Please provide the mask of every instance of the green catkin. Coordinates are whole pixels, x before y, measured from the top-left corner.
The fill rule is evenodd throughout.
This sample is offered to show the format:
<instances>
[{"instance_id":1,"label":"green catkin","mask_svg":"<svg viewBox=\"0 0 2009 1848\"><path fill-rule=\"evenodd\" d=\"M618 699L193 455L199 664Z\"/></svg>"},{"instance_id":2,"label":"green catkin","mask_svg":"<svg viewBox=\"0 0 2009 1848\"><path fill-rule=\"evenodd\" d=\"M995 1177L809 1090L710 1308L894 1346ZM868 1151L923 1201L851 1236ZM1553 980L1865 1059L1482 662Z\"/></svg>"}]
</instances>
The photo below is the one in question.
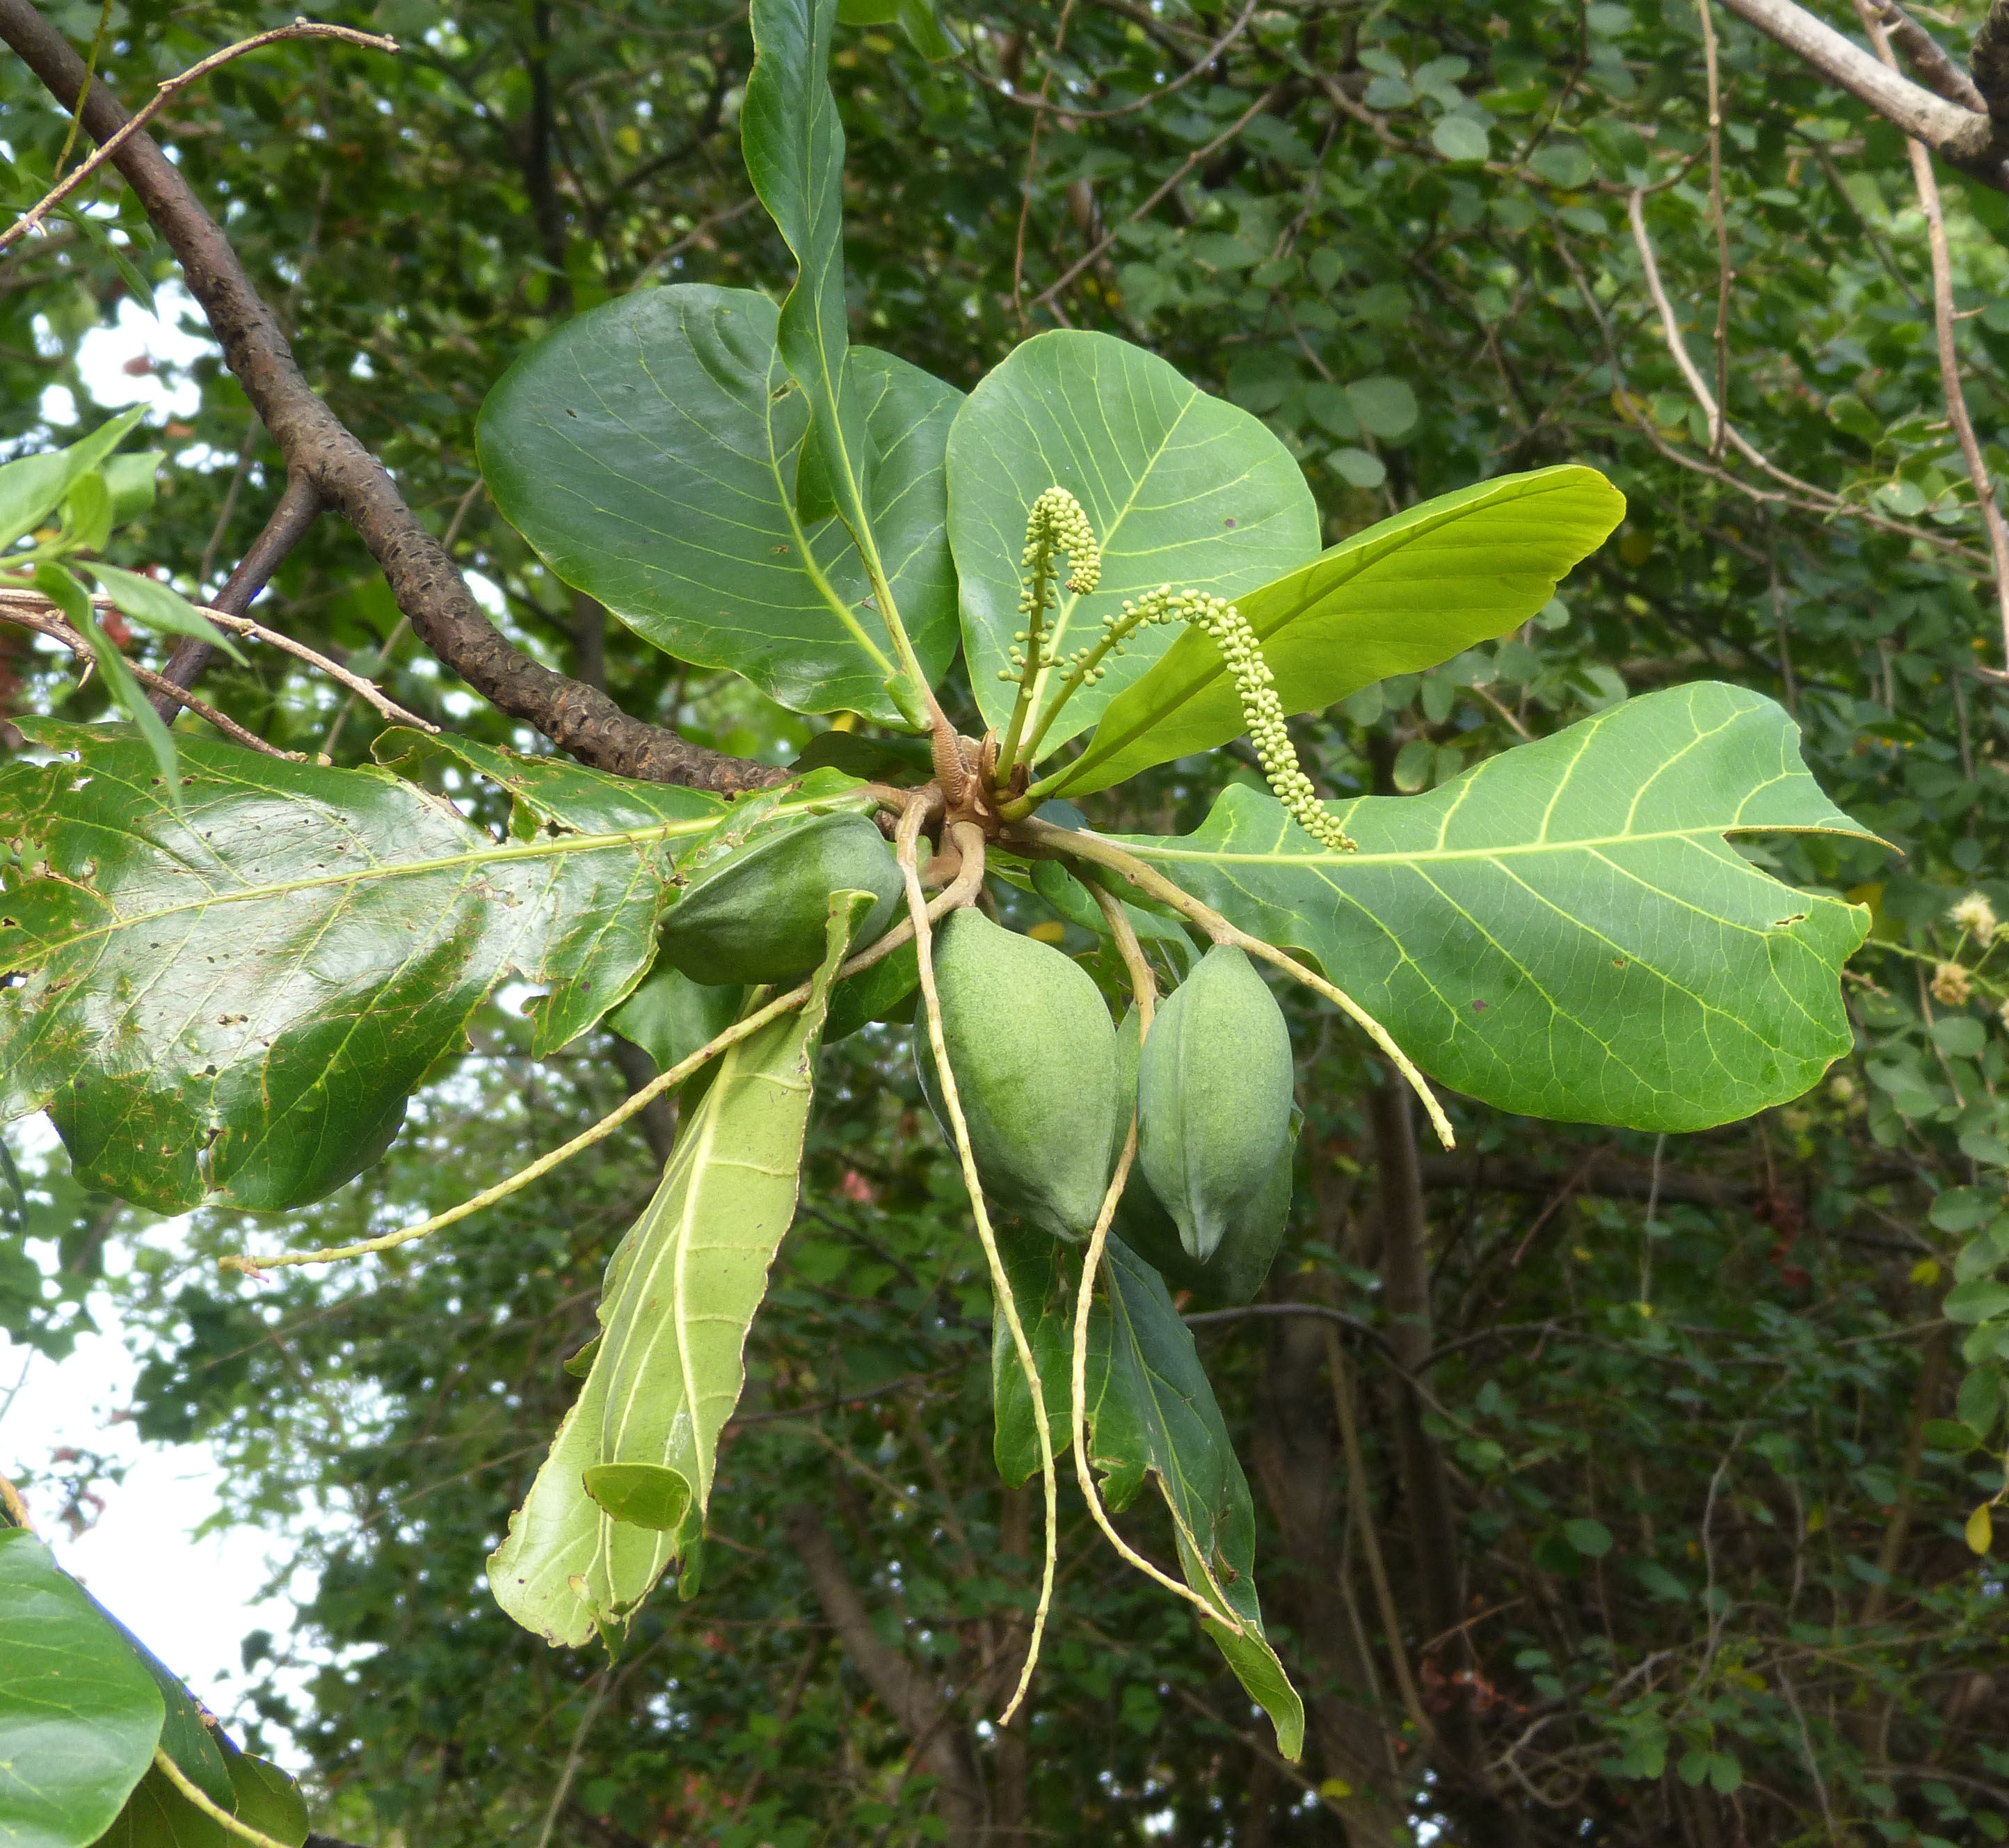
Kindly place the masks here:
<instances>
[{"instance_id":1,"label":"green catkin","mask_svg":"<svg viewBox=\"0 0 2009 1848\"><path fill-rule=\"evenodd\" d=\"M1098 543L1089 520L1074 495L1056 485L1042 492L1029 510L1021 565L1027 576L1019 598L1019 613L1026 626L1015 633L1008 668L997 672L1000 681L1020 680L1026 675L1028 648L1040 651L1031 671L1039 673L1052 666L1055 659L1045 633L1046 617L1053 606L1054 559L1059 552L1067 553L1072 569L1065 588L1078 595L1092 594L1099 583L1101 562Z\"/></svg>"},{"instance_id":2,"label":"green catkin","mask_svg":"<svg viewBox=\"0 0 2009 1848\"><path fill-rule=\"evenodd\" d=\"M1316 839L1335 851L1356 851L1357 846L1318 803L1314 787L1300 766L1270 669L1253 630L1235 605L1217 597L1189 589L1175 591L1167 583L1138 599L1125 599L1120 610L1104 618L1104 637L1070 657L1070 672L1079 673L1082 684L1092 684L1107 673L1107 658L1121 651L1122 641L1141 627L1177 621L1201 629L1214 640L1236 688L1248 730L1270 786L1287 814Z\"/></svg>"}]
</instances>

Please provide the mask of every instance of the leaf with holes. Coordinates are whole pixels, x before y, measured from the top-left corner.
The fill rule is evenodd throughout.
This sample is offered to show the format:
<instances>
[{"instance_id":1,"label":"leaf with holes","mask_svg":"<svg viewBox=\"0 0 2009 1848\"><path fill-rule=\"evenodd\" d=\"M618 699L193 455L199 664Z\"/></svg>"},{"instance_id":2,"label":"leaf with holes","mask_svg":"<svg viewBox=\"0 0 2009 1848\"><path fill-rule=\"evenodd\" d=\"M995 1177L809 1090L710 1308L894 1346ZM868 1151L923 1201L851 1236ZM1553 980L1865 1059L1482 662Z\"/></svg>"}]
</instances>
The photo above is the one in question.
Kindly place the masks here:
<instances>
[{"instance_id":1,"label":"leaf with holes","mask_svg":"<svg viewBox=\"0 0 2009 1848\"><path fill-rule=\"evenodd\" d=\"M379 768L338 769L288 762L192 738L183 745L182 813L169 804L145 746L124 728L22 722L57 758L0 767L0 839L8 845L0 963L13 977L0 996L0 1112L10 1118L48 1107L83 1181L162 1212L209 1201L275 1210L319 1197L367 1165L395 1134L407 1094L507 974L547 988L537 1037L547 1047L580 1032L634 986L652 956L654 924L671 894L673 853L739 816L705 796L461 744L461 760L509 782L518 800L517 838L497 842L444 801ZM769 807L774 820L826 804L794 793Z\"/></svg>"},{"instance_id":2,"label":"leaf with holes","mask_svg":"<svg viewBox=\"0 0 2009 1848\"><path fill-rule=\"evenodd\" d=\"M1299 466L1278 439L1249 413L1199 390L1156 355L1105 334L1058 330L1022 344L976 388L958 413L948 442L949 528L959 576L965 644L976 698L987 721L1002 729L1012 709L1016 689L999 679L1019 627L1020 562L1028 514L1036 496L1054 485L1068 489L1081 502L1102 548L1102 580L1093 596L1061 591L1049 623L1052 647L1060 659L1100 636L1102 619L1131 598L1167 582L1235 598L1307 562L1318 550L1317 512ZM1153 627L1111 660L1107 678L1075 694L1042 742L1048 751L1086 727L1174 643L1171 630ZM1051 669L1043 677L1049 690L1063 676Z\"/></svg>"},{"instance_id":3,"label":"leaf with holes","mask_svg":"<svg viewBox=\"0 0 2009 1848\"><path fill-rule=\"evenodd\" d=\"M1440 1080L1505 1111L1650 1130L1685 1132L1734 1119L1802 1094L1852 1043L1837 977L1869 925L1865 908L1784 886L1742 858L1727 837L1784 832L1869 836L1827 800L1799 760L1798 727L1773 701L1733 686L1706 683L1643 697L1486 762L1426 795L1327 804L1359 850L1334 853L1304 834L1267 793L1231 786L1199 831L1183 838L1129 837L1123 844L1246 931L1303 953L1382 1021L1419 1066Z\"/></svg>"}]
</instances>

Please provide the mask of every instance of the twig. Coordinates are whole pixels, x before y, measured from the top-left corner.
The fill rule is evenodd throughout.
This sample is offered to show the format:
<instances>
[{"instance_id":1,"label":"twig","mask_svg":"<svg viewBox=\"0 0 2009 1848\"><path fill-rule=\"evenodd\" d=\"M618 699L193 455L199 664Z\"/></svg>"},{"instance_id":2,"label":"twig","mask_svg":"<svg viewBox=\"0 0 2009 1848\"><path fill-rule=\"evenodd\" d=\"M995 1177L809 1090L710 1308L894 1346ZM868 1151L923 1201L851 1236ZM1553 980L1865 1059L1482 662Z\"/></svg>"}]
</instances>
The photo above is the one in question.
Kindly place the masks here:
<instances>
[{"instance_id":1,"label":"twig","mask_svg":"<svg viewBox=\"0 0 2009 1848\"><path fill-rule=\"evenodd\" d=\"M290 477L298 477L349 522L380 565L392 594L423 643L443 664L502 712L529 723L579 760L615 775L731 793L787 782L786 771L711 750L627 713L603 692L545 667L503 637L475 600L465 578L405 502L388 473L308 385L270 306L262 299L218 225L199 202L184 175L147 133L136 133L119 147L115 162L178 260L231 368L285 456ZM29 0L0 0L0 41L5 41L66 109L75 107L83 86L83 60ZM87 130L101 142L126 128L129 118L103 84L93 84L80 110Z\"/></svg>"},{"instance_id":2,"label":"twig","mask_svg":"<svg viewBox=\"0 0 2009 1848\"><path fill-rule=\"evenodd\" d=\"M252 619L214 606L193 604L190 606L218 626L287 652L330 676L366 701L391 722L437 734L441 728L397 704L370 682L304 644ZM51 611L54 608L39 593L0 588L0 618L11 619L16 608ZM179 703L207 716L209 709L165 675L147 676L136 669L147 684L156 685L175 695ZM94 609L116 608L115 599L95 594L90 598Z\"/></svg>"},{"instance_id":3,"label":"twig","mask_svg":"<svg viewBox=\"0 0 2009 1848\"><path fill-rule=\"evenodd\" d=\"M1999 505L1965 399L1955 335L1950 253L1940 191L1927 150L1918 140L1908 138L1906 145L1918 198L1926 225L1933 276L1934 321L1939 364L1949 419L1954 428L1993 559L1998 614L2003 632L2006 666L2009 666L2009 527ZM1880 59L1894 69L1896 59L1876 13L1867 0L1856 0L1857 12Z\"/></svg>"},{"instance_id":4,"label":"twig","mask_svg":"<svg viewBox=\"0 0 2009 1848\"><path fill-rule=\"evenodd\" d=\"M1976 112L1987 112L1987 101L1970 76L1896 0L1881 0L1880 19L1891 42L1902 51L1913 66L1919 79L1940 96L1961 107Z\"/></svg>"},{"instance_id":5,"label":"twig","mask_svg":"<svg viewBox=\"0 0 2009 1848\"><path fill-rule=\"evenodd\" d=\"M254 1276L271 1268L339 1261L390 1250L444 1229L521 1190L613 1133L654 1098L682 1083L711 1058L807 1001L813 984L805 981L728 1028L706 1045L636 1091L589 1129L497 1184L441 1214L407 1228L349 1245L260 1257L232 1254L218 1260L221 1268ZM892 928L872 945L842 965L836 979L843 980L873 966L913 938L914 928L910 920ZM967 865L956 881L937 896L927 909L931 919L967 902L982 878L980 856L973 878Z\"/></svg>"},{"instance_id":6,"label":"twig","mask_svg":"<svg viewBox=\"0 0 2009 1848\"><path fill-rule=\"evenodd\" d=\"M1015 235L1012 279L1013 305L1022 335L1029 329L1023 297L1024 261L1038 146L1045 119L1043 114L1036 114L1029 134L1022 180L1021 204ZM1038 100L1043 105L1052 79L1054 63L1064 44L1075 0L1065 0L1057 27L1053 55L1046 61Z\"/></svg>"},{"instance_id":7,"label":"twig","mask_svg":"<svg viewBox=\"0 0 2009 1848\"><path fill-rule=\"evenodd\" d=\"M1132 102L1106 109L1083 109L1047 100L1047 84L1052 73L1050 62L1038 95L1026 95L988 76L968 59L962 61L965 69L984 87L1020 108L1055 115L1072 122L1104 121L1129 115L1157 105L1198 77L1244 34L1261 0L1247 0L1238 17L1178 76ZM1065 18L1054 47L1057 57L1065 28Z\"/></svg>"},{"instance_id":8,"label":"twig","mask_svg":"<svg viewBox=\"0 0 2009 1848\"><path fill-rule=\"evenodd\" d=\"M1719 286L1714 339L1717 362L1717 401L1723 413L1715 420L1711 453L1713 460L1720 463L1727 421L1728 394L1728 317L1731 275L1723 184L1722 160L1722 118L1718 51L1712 12L1712 0L1697 0L1705 55L1708 115L1710 208L1718 254Z\"/></svg>"},{"instance_id":9,"label":"twig","mask_svg":"<svg viewBox=\"0 0 2009 1848\"><path fill-rule=\"evenodd\" d=\"M579 1720L537 1839L537 1848L547 1848L581 1762L586 1740L605 1701L613 1669L611 1663L600 1670L594 1678L593 1692Z\"/></svg>"},{"instance_id":10,"label":"twig","mask_svg":"<svg viewBox=\"0 0 2009 1848\"><path fill-rule=\"evenodd\" d=\"M1086 1445L1086 1358L1094 1282L1102 1265L1107 1237L1137 1151L1138 1128L1134 1108L1121 1150L1083 1257L1072 1340L1070 1396L1072 1445L1079 1479L1094 1520L1121 1558L1150 1580L1198 1607L1208 1618L1241 1635L1245 1628L1221 1591L1203 1550L1195 1543L1191 1548L1220 1601L1217 1605L1202 1597L1182 1580L1174 1579L1132 1548L1113 1526L1094 1480ZM1138 1014L1140 1050L1156 1013L1156 980L1121 902L1096 884L1090 888L1111 930L1129 977Z\"/></svg>"},{"instance_id":11,"label":"twig","mask_svg":"<svg viewBox=\"0 0 2009 1848\"><path fill-rule=\"evenodd\" d=\"M999 1308L1004 1318L1031 1397L1031 1407L1039 1436L1046 1510L1044 1559L1040 1591L1019 1683L997 1723L1001 1729L1009 1724L1029 1690L1051 1606L1058 1559L1058 1519L1057 1477L1043 1382L1025 1330L989 1218L969 1130L948 1052L933 958L932 908L925 904L916 860L916 843L921 825L942 797L933 787L909 801L895 832L895 849L908 899L925 1020L938 1084ZM966 822L951 828L952 839L961 853L966 878L973 868L973 891L981 885L985 842L981 828Z\"/></svg>"},{"instance_id":12,"label":"twig","mask_svg":"<svg viewBox=\"0 0 2009 1848\"><path fill-rule=\"evenodd\" d=\"M144 687L174 696L176 701L239 745L270 757L298 764L310 761L306 756L274 746L216 709L200 701L154 671L129 661L126 669ZM80 657L90 658L90 644L37 594L0 589L0 622L11 623L50 637ZM111 607L110 599L92 598L94 606Z\"/></svg>"},{"instance_id":13,"label":"twig","mask_svg":"<svg viewBox=\"0 0 2009 1848\"><path fill-rule=\"evenodd\" d=\"M152 1762L184 1799L232 1836L254 1845L254 1848L287 1848L287 1845L246 1824L218 1805L186 1775L164 1748L156 1746Z\"/></svg>"},{"instance_id":14,"label":"twig","mask_svg":"<svg viewBox=\"0 0 2009 1848\"><path fill-rule=\"evenodd\" d=\"M62 180L0 236L2 250L37 226L47 214L115 155L125 142L141 130L179 92L235 59L282 41L306 38L335 39L364 48L395 54L400 49L395 40L345 27L299 19L288 25L277 27L229 46L160 83L155 97L134 114L122 128L105 140L73 172ZM77 113L80 119L84 97L80 95Z\"/></svg>"},{"instance_id":15,"label":"twig","mask_svg":"<svg viewBox=\"0 0 2009 1848\"><path fill-rule=\"evenodd\" d=\"M1264 91L1238 118L1219 135L1191 154L1173 173L1123 222L1136 223L1170 194L1200 162L1237 137L1254 117L1269 106L1285 87L1281 83ZM1110 230L1032 302L1032 307L1051 306L1054 298L1101 257L1114 242L1122 226Z\"/></svg>"},{"instance_id":16,"label":"twig","mask_svg":"<svg viewBox=\"0 0 2009 1848\"><path fill-rule=\"evenodd\" d=\"M211 608L243 615L321 514L324 504L321 494L303 474L289 473L285 487L268 520L212 601ZM177 688L192 687L207 668L215 651L214 644L200 637L189 637L176 646L164 670L164 676ZM154 701L164 722L170 723L180 708L180 700L161 697ZM207 552L199 582L207 576Z\"/></svg>"}]
</instances>

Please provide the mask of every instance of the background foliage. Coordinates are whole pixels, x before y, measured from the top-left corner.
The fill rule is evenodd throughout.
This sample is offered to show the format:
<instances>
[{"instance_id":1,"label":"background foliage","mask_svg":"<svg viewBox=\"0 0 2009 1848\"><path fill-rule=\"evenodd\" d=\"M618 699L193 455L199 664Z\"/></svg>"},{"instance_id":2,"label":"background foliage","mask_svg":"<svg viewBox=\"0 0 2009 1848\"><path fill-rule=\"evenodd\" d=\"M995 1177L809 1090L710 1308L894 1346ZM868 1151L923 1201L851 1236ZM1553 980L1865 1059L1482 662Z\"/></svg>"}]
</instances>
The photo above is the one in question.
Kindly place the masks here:
<instances>
[{"instance_id":1,"label":"background foliage","mask_svg":"<svg viewBox=\"0 0 2009 1848\"><path fill-rule=\"evenodd\" d=\"M842 34L853 335L967 388L1026 333L1065 318L1150 347L1265 418L1304 462L1329 541L1419 498L1506 470L1594 463L1627 492L1631 514L1520 637L1353 695L1292 733L1330 793L1414 792L1633 692L1728 679L1784 701L1834 802L1903 850L1770 842L1763 864L1872 903L1849 988L1855 1052L1799 1103L1696 1136L1647 1137L1459 1112L1461 1153L1419 1156L1400 1099L1327 1020L1295 1023L1306 1114L1298 1206L1266 1303L1197 1325L1256 1488L1265 1591L1313 1714L1302 1767L1269 1754L1245 1701L1172 1605L1094 1549L1065 1584L1029 1722L990 1732L1034 1546L993 1467L982 1261L913 1080L904 1034L874 1028L833 1048L803 1205L749 1357L694 1603L658 1595L612 1669L516 1630L476 1579L575 1383L559 1368L589 1332L601 1267L652 1188L668 1126L618 1138L434 1246L255 1288L200 1261L250 1243L326 1243L450 1204L617 1101L631 1055L601 1038L533 1063L528 1022L492 1007L379 1168L313 1211L254 1226L200 1215L182 1243L142 1245L122 1306L148 1332L137 1411L148 1435L208 1435L232 1463L229 1516L290 1525L321 1589L291 1635L247 1641L247 1658L335 1651L309 1701L264 1702L313 1756L323 1825L361 1841L484 1844L547 1826L551 1840L801 1844L940 1839L962 1791L994 1840L1957 1843L2009 1836L2009 1690L1999 1579L1965 1534L2001 1488L2008 1041L1982 949L1948 907L1978 889L2009 915L2009 696L1975 671L2001 665L1984 554L1933 351L1922 225L1896 134L1720 15L1727 403L1787 485L1714 455L1646 286L1628 193L1691 350L1714 374L1719 280L1700 23L1692 6L1519 1L1218 10L1084 0L953 14L955 62L923 62L891 23ZM473 420L484 393L530 340L588 305L653 281L755 286L791 273L737 160L737 112L750 56L745 20L723 5L334 9L399 34L394 60L328 46L281 47L218 76L172 117L182 166L276 303L297 353L340 414L495 591L504 627L531 651L691 737L786 761L814 723L639 646L533 560L485 503ZM140 282L170 280L131 207L102 192L108 236L62 226L0 257L0 403L19 445L80 343ZM156 511L119 561L212 587L261 524L281 484L236 385L199 361ZM529 744L406 638L360 546L324 520L260 612L477 740ZM60 1350L107 1239L138 1229L62 1176L29 1175L0 1250L0 1318L14 1338ZM1947 177L1968 399L1997 471L2009 465L2008 201ZM377 720L261 652L205 690L275 742L363 762ZM104 61L132 101L215 45L289 16L282 9L118 5ZM1100 825L1185 831L1240 777L1231 752L1085 800ZM12 194L49 172L66 126L24 71L0 65ZM101 698L19 631L0 632L13 710L88 718ZM499 799L441 768L480 823L502 825ZM55 16L80 45L97 24L83 6Z\"/></svg>"}]
</instances>

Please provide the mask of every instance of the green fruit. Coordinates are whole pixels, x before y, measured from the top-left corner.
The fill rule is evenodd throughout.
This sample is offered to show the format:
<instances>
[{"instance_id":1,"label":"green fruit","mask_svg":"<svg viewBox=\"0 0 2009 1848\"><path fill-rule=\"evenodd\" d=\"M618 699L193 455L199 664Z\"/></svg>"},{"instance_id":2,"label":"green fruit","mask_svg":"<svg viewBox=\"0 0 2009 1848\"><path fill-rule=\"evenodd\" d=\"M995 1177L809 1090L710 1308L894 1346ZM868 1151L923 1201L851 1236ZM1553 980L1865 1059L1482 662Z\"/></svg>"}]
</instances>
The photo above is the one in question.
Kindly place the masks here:
<instances>
[{"instance_id":1,"label":"green fruit","mask_svg":"<svg viewBox=\"0 0 2009 1848\"><path fill-rule=\"evenodd\" d=\"M1079 1238L1093 1229L1107 1184L1111 1127L1116 1109L1115 1034L1100 992L1082 968L1056 949L998 926L976 910L955 911L934 936L934 967L946 1048L983 1190L1004 1210L1021 1215L1059 1237ZM924 1091L945 1134L955 1141L935 1077L925 1013L916 1011L916 1060Z\"/></svg>"},{"instance_id":2,"label":"green fruit","mask_svg":"<svg viewBox=\"0 0 2009 1848\"><path fill-rule=\"evenodd\" d=\"M1287 1228L1292 1196L1295 1128L1300 1114L1292 1110L1292 1128L1265 1183L1227 1230L1211 1257L1203 1261L1189 1255L1176 1225L1134 1167L1114 1217L1113 1229L1125 1244L1158 1271L1172 1289L1188 1290L1202 1309L1239 1306L1253 1300L1267 1275ZM1138 1046L1137 1016L1134 1008L1117 1030L1118 1128L1112 1144L1111 1166L1119 1155L1135 1102Z\"/></svg>"},{"instance_id":3,"label":"green fruit","mask_svg":"<svg viewBox=\"0 0 2009 1848\"><path fill-rule=\"evenodd\" d=\"M1242 950L1217 945L1159 1009L1141 1050L1138 1074L1139 1163L1146 1182L1177 1225L1185 1251L1202 1261L1212 1257L1227 1233L1269 1183L1288 1136L1295 1080L1290 1041L1281 1009Z\"/></svg>"},{"instance_id":4,"label":"green fruit","mask_svg":"<svg viewBox=\"0 0 2009 1848\"><path fill-rule=\"evenodd\" d=\"M845 811L763 832L744 848L699 871L668 913L660 933L662 955L695 981L708 985L772 984L794 981L819 965L825 952L828 896L834 891L854 889L873 893L876 901L852 938L854 949L872 943L889 928L902 894L902 878L887 842L870 818Z\"/></svg>"}]
</instances>

